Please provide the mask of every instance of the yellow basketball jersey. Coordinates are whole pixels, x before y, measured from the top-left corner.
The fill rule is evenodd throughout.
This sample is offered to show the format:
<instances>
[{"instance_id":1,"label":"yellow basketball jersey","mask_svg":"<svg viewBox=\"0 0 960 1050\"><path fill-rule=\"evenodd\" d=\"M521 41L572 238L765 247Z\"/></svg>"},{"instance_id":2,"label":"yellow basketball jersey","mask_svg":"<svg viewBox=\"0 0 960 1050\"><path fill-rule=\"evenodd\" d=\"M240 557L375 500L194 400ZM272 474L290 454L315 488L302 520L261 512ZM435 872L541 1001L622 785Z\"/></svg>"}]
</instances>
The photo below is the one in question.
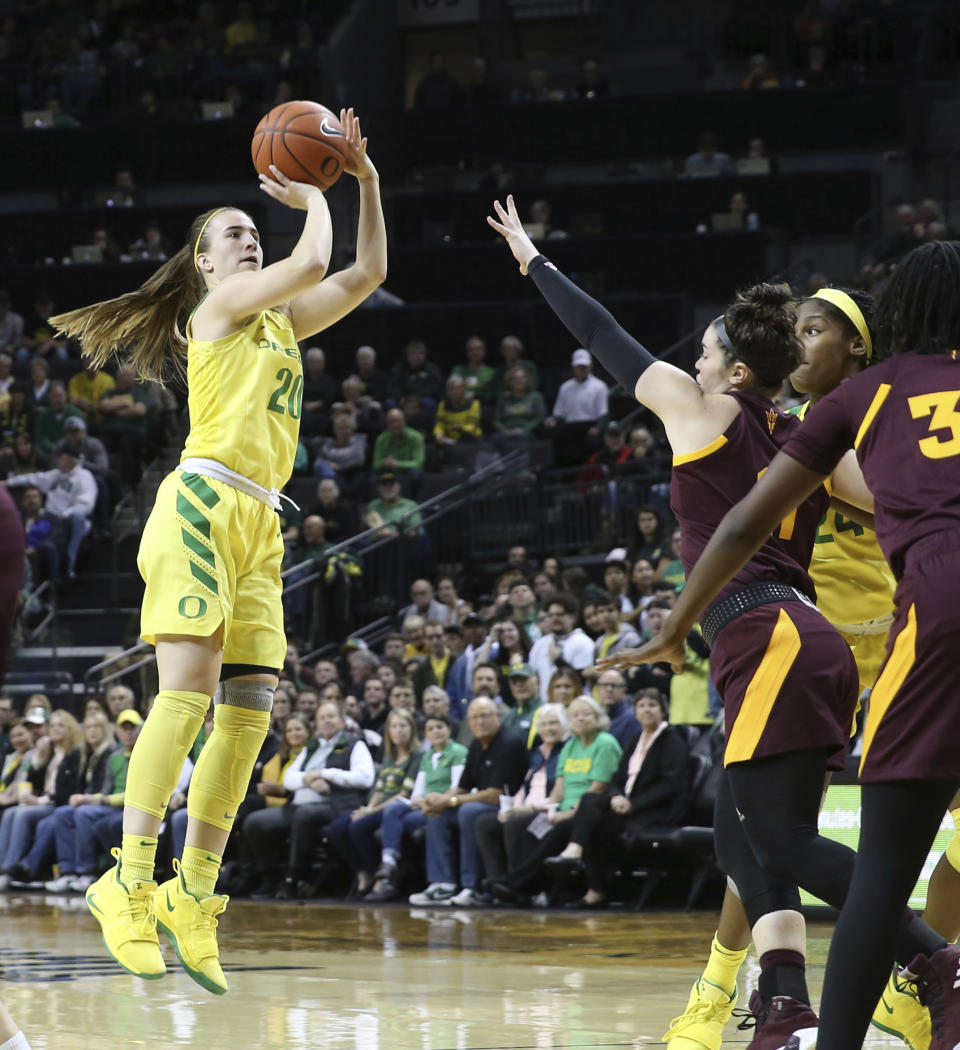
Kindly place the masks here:
<instances>
[{"instance_id":1,"label":"yellow basketball jersey","mask_svg":"<svg viewBox=\"0 0 960 1050\"><path fill-rule=\"evenodd\" d=\"M212 459L268 489L283 487L290 477L298 443L303 389L303 376L300 354L289 318L275 310L265 310L239 331L212 342L192 339L188 322L188 403L191 425L182 456Z\"/></svg>"},{"instance_id":2,"label":"yellow basketball jersey","mask_svg":"<svg viewBox=\"0 0 960 1050\"><path fill-rule=\"evenodd\" d=\"M837 626L859 624L891 615L896 583L876 540L874 533L829 507L818 528L809 571L817 591L818 607L828 621ZM807 402L790 411L801 419L805 416L809 406Z\"/></svg>"}]
</instances>

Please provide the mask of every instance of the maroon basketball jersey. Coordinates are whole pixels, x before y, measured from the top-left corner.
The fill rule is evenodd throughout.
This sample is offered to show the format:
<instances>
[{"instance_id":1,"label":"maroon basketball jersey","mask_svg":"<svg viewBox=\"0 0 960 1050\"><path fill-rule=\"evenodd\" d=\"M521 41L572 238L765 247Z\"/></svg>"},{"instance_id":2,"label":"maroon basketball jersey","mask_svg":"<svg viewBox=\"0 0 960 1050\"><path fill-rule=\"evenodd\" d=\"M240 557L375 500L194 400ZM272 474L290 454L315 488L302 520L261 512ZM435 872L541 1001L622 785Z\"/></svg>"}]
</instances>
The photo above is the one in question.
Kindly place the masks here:
<instances>
[{"instance_id":1,"label":"maroon basketball jersey","mask_svg":"<svg viewBox=\"0 0 960 1050\"><path fill-rule=\"evenodd\" d=\"M801 427L800 420L777 409L769 400L753 393L732 392L741 410L721 437L699 452L674 457L670 504L682 531L681 558L687 575L728 510L746 496L789 436ZM788 518L718 594L716 599L757 581L776 581L792 585L815 600L815 589L807 570L813 549L817 527L830 499L822 485Z\"/></svg>"},{"instance_id":2,"label":"maroon basketball jersey","mask_svg":"<svg viewBox=\"0 0 960 1050\"><path fill-rule=\"evenodd\" d=\"M952 354L923 355L910 353L894 356L847 380L810 410L802 427L798 428L784 447L784 452L811 470L828 475L849 448L854 447L867 484L874 496L876 537L897 579L901 579L907 549L924 538L949 532L960 536L960 365Z\"/></svg>"}]
</instances>

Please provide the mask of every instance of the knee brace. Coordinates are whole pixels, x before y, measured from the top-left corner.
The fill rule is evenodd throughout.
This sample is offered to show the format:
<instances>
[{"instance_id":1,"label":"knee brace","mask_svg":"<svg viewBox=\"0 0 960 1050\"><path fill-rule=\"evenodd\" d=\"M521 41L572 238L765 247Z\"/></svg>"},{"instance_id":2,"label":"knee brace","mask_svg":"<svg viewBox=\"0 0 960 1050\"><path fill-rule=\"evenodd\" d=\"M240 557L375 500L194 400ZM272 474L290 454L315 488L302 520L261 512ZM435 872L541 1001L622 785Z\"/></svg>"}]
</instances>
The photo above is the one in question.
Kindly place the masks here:
<instances>
[{"instance_id":1,"label":"knee brace","mask_svg":"<svg viewBox=\"0 0 960 1050\"><path fill-rule=\"evenodd\" d=\"M213 732L203 747L194 772L188 797L188 811L190 816L224 830L230 830L238 808L246 796L252 771L261 747L269 729L274 687L259 682L228 680L218 690Z\"/></svg>"}]
</instances>

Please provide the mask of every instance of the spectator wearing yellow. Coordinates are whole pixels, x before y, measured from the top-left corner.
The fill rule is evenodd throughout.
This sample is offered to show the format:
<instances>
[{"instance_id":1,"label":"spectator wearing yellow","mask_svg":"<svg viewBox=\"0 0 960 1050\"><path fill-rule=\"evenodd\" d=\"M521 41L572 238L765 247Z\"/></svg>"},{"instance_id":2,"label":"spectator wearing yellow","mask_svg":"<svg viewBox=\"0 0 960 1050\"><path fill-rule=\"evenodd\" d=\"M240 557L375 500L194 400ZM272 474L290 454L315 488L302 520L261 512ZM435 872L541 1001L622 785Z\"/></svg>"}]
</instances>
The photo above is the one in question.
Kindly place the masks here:
<instances>
[{"instance_id":1,"label":"spectator wearing yellow","mask_svg":"<svg viewBox=\"0 0 960 1050\"><path fill-rule=\"evenodd\" d=\"M452 374L446 381L445 396L438 404L433 432L436 443L440 445L458 443L464 441L475 441L482 437L481 408L479 400L468 393L464 377Z\"/></svg>"}]
</instances>

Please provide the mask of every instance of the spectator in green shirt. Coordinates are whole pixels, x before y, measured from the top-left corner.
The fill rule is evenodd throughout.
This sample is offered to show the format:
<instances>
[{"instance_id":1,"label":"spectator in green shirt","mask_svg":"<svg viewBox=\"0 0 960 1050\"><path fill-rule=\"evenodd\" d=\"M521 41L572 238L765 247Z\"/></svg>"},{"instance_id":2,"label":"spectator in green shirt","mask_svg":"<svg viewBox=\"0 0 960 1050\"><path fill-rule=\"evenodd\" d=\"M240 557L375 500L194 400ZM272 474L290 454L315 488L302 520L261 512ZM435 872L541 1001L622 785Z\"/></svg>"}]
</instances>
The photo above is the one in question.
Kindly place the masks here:
<instances>
[{"instance_id":1,"label":"spectator in green shirt","mask_svg":"<svg viewBox=\"0 0 960 1050\"><path fill-rule=\"evenodd\" d=\"M480 401L481 405L492 404L496 401L495 370L485 363L487 349L485 341L476 334L467 339L465 346L467 363L454 366L450 375L460 376L464 380L468 394Z\"/></svg>"},{"instance_id":2,"label":"spectator in green shirt","mask_svg":"<svg viewBox=\"0 0 960 1050\"><path fill-rule=\"evenodd\" d=\"M524 837L521 853L514 858L506 882L494 883L493 894L503 900L515 900L530 891L541 878L543 861L569 842L573 826L573 819L584 794L605 792L624 755L621 746L608 731L609 719L600 704L591 697L581 696L570 703L568 713L572 736L563 747L557 763L555 781L550 794L544 817L547 832L539 839L530 834L528 842Z\"/></svg>"},{"instance_id":3,"label":"spectator in green shirt","mask_svg":"<svg viewBox=\"0 0 960 1050\"><path fill-rule=\"evenodd\" d=\"M373 456L373 470L379 473L386 471L413 482L418 479L424 467L425 453L424 437L420 432L408 426L403 410L398 407L388 410L385 420L386 428L376 439Z\"/></svg>"},{"instance_id":4,"label":"spectator in green shirt","mask_svg":"<svg viewBox=\"0 0 960 1050\"><path fill-rule=\"evenodd\" d=\"M66 420L72 416L84 420L83 412L68 403L66 387L61 381L54 381L50 383L49 406L40 409L35 417L34 437L37 450L45 454L52 452L64 439Z\"/></svg>"},{"instance_id":5,"label":"spectator in green shirt","mask_svg":"<svg viewBox=\"0 0 960 1050\"><path fill-rule=\"evenodd\" d=\"M418 537L421 533L421 517L414 501L400 496L400 479L392 472L384 472L379 476L377 488L378 496L366 505L364 519L369 529L384 526L383 534L404 530L409 537Z\"/></svg>"},{"instance_id":6,"label":"spectator in green shirt","mask_svg":"<svg viewBox=\"0 0 960 1050\"><path fill-rule=\"evenodd\" d=\"M524 740L526 747L530 749L537 734L537 727L540 711L544 705L540 695L539 679L536 671L528 664L524 663L512 666L507 675L516 705L507 711L502 718L502 726Z\"/></svg>"},{"instance_id":7,"label":"spectator in green shirt","mask_svg":"<svg viewBox=\"0 0 960 1050\"><path fill-rule=\"evenodd\" d=\"M529 372L521 365L516 365L506 375L507 389L498 397L494 417L494 436L507 440L526 440L534 438L535 432L543 422L547 415L545 403L539 391L532 389Z\"/></svg>"},{"instance_id":8,"label":"spectator in green shirt","mask_svg":"<svg viewBox=\"0 0 960 1050\"><path fill-rule=\"evenodd\" d=\"M495 390L498 395L503 392L506 385L506 375L515 366L519 364L530 375L531 389L539 389L539 373L535 363L524 357L524 345L520 338L514 335L507 335L501 340L499 349L504 363L495 370Z\"/></svg>"}]
</instances>

